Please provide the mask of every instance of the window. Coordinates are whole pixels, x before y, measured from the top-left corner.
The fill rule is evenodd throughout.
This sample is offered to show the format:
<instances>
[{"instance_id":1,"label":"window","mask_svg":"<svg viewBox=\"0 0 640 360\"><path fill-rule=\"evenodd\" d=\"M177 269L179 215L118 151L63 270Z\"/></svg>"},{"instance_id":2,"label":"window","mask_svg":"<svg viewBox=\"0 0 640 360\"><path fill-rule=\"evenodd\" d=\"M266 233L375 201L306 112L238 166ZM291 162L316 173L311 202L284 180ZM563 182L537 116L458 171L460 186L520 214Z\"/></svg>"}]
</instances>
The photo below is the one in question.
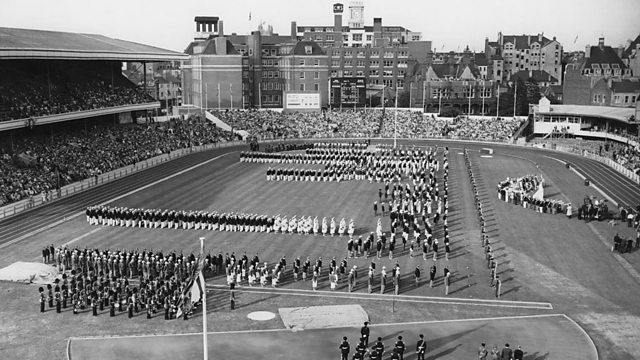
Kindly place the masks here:
<instances>
[{"instance_id":1,"label":"window","mask_svg":"<svg viewBox=\"0 0 640 360\"><path fill-rule=\"evenodd\" d=\"M393 67L393 61L391 60L384 60L383 63L384 67Z\"/></svg>"},{"instance_id":2,"label":"window","mask_svg":"<svg viewBox=\"0 0 640 360\"><path fill-rule=\"evenodd\" d=\"M636 102L636 96L632 96L631 98L631 102L634 103Z\"/></svg>"},{"instance_id":3,"label":"window","mask_svg":"<svg viewBox=\"0 0 640 360\"><path fill-rule=\"evenodd\" d=\"M384 79L383 82L384 86L391 87L393 87L393 80L391 79Z\"/></svg>"},{"instance_id":4,"label":"window","mask_svg":"<svg viewBox=\"0 0 640 360\"><path fill-rule=\"evenodd\" d=\"M319 59L314 59L314 66L319 66L320 64L320 63Z\"/></svg>"},{"instance_id":5,"label":"window","mask_svg":"<svg viewBox=\"0 0 640 360\"><path fill-rule=\"evenodd\" d=\"M338 70L332 70L331 73L331 77L337 77L338 72L336 71Z\"/></svg>"},{"instance_id":6,"label":"window","mask_svg":"<svg viewBox=\"0 0 640 360\"><path fill-rule=\"evenodd\" d=\"M380 63L378 60L372 60L371 62L370 60L369 66L372 67L379 67Z\"/></svg>"},{"instance_id":7,"label":"window","mask_svg":"<svg viewBox=\"0 0 640 360\"><path fill-rule=\"evenodd\" d=\"M338 60L332 60L332 67L339 67L340 65L340 61Z\"/></svg>"},{"instance_id":8,"label":"window","mask_svg":"<svg viewBox=\"0 0 640 360\"><path fill-rule=\"evenodd\" d=\"M365 51L361 50L357 51L357 57L365 57Z\"/></svg>"},{"instance_id":9,"label":"window","mask_svg":"<svg viewBox=\"0 0 640 360\"><path fill-rule=\"evenodd\" d=\"M310 55L313 53L313 47L311 46L305 46L305 54Z\"/></svg>"},{"instance_id":10,"label":"window","mask_svg":"<svg viewBox=\"0 0 640 360\"><path fill-rule=\"evenodd\" d=\"M317 83L314 84L314 89L315 91L319 91L319 84Z\"/></svg>"},{"instance_id":11,"label":"window","mask_svg":"<svg viewBox=\"0 0 640 360\"><path fill-rule=\"evenodd\" d=\"M339 50L333 50L332 52L332 56L335 57L339 57L341 53Z\"/></svg>"},{"instance_id":12,"label":"window","mask_svg":"<svg viewBox=\"0 0 640 360\"><path fill-rule=\"evenodd\" d=\"M344 69L343 76L347 77L352 76L352 71L350 70L345 70Z\"/></svg>"},{"instance_id":13,"label":"window","mask_svg":"<svg viewBox=\"0 0 640 360\"><path fill-rule=\"evenodd\" d=\"M314 79L319 79L319 72L315 71L317 72L314 72Z\"/></svg>"},{"instance_id":14,"label":"window","mask_svg":"<svg viewBox=\"0 0 640 360\"><path fill-rule=\"evenodd\" d=\"M393 71L391 70L384 70L383 72L383 76L388 77L392 77L393 75Z\"/></svg>"},{"instance_id":15,"label":"window","mask_svg":"<svg viewBox=\"0 0 640 360\"><path fill-rule=\"evenodd\" d=\"M280 100L280 96L276 94L274 95L273 96L274 102L279 102Z\"/></svg>"},{"instance_id":16,"label":"window","mask_svg":"<svg viewBox=\"0 0 640 360\"><path fill-rule=\"evenodd\" d=\"M348 35L344 34L346 35L343 35L343 41L346 42L348 41Z\"/></svg>"},{"instance_id":17,"label":"window","mask_svg":"<svg viewBox=\"0 0 640 360\"><path fill-rule=\"evenodd\" d=\"M384 57L387 58L392 58L394 57L394 53L389 51L385 51L384 53Z\"/></svg>"},{"instance_id":18,"label":"window","mask_svg":"<svg viewBox=\"0 0 640 360\"><path fill-rule=\"evenodd\" d=\"M614 98L614 103L619 104L621 103L621 96L619 95L615 95ZM624 103L628 103L629 97L627 96L625 96L624 101Z\"/></svg>"},{"instance_id":19,"label":"window","mask_svg":"<svg viewBox=\"0 0 640 360\"><path fill-rule=\"evenodd\" d=\"M352 61L350 60L345 60L344 62L344 66L347 67L351 67L352 65Z\"/></svg>"},{"instance_id":20,"label":"window","mask_svg":"<svg viewBox=\"0 0 640 360\"><path fill-rule=\"evenodd\" d=\"M251 47L249 50L249 56L252 56L253 54L253 50Z\"/></svg>"},{"instance_id":21,"label":"window","mask_svg":"<svg viewBox=\"0 0 640 360\"><path fill-rule=\"evenodd\" d=\"M362 41L362 34L353 34L352 37L353 41Z\"/></svg>"},{"instance_id":22,"label":"window","mask_svg":"<svg viewBox=\"0 0 640 360\"><path fill-rule=\"evenodd\" d=\"M344 54L345 57L352 57L353 54L352 51L348 50L349 51L345 51Z\"/></svg>"},{"instance_id":23,"label":"window","mask_svg":"<svg viewBox=\"0 0 640 360\"><path fill-rule=\"evenodd\" d=\"M379 76L379 70L375 70L373 69L369 71L369 76Z\"/></svg>"},{"instance_id":24,"label":"window","mask_svg":"<svg viewBox=\"0 0 640 360\"><path fill-rule=\"evenodd\" d=\"M334 40L333 35L327 35L326 37L326 41L332 41Z\"/></svg>"},{"instance_id":25,"label":"window","mask_svg":"<svg viewBox=\"0 0 640 360\"><path fill-rule=\"evenodd\" d=\"M486 88L486 87L482 89L481 88L480 95L483 98L490 98L492 93L492 89L490 88Z\"/></svg>"},{"instance_id":26,"label":"window","mask_svg":"<svg viewBox=\"0 0 640 360\"><path fill-rule=\"evenodd\" d=\"M301 91L305 91L305 84L303 83L301 84L299 84L299 90Z\"/></svg>"},{"instance_id":27,"label":"window","mask_svg":"<svg viewBox=\"0 0 640 360\"><path fill-rule=\"evenodd\" d=\"M273 73L273 77L276 78L280 77L279 76L279 71L274 71Z\"/></svg>"},{"instance_id":28,"label":"window","mask_svg":"<svg viewBox=\"0 0 640 360\"><path fill-rule=\"evenodd\" d=\"M463 92L463 97L467 98L471 98L475 97L475 90L474 88L464 87Z\"/></svg>"},{"instance_id":29,"label":"window","mask_svg":"<svg viewBox=\"0 0 640 360\"><path fill-rule=\"evenodd\" d=\"M408 52L406 51L400 51L398 54L399 57L406 57L408 56Z\"/></svg>"},{"instance_id":30,"label":"window","mask_svg":"<svg viewBox=\"0 0 640 360\"><path fill-rule=\"evenodd\" d=\"M377 50L373 50L372 52L371 50L370 57L379 57L380 55L379 51Z\"/></svg>"},{"instance_id":31,"label":"window","mask_svg":"<svg viewBox=\"0 0 640 360\"><path fill-rule=\"evenodd\" d=\"M305 79L305 72L301 71L303 72L300 72L300 77L299 75L300 79Z\"/></svg>"},{"instance_id":32,"label":"window","mask_svg":"<svg viewBox=\"0 0 640 360\"><path fill-rule=\"evenodd\" d=\"M372 41L372 35L368 34L367 36L366 34L366 40L368 41Z\"/></svg>"},{"instance_id":33,"label":"window","mask_svg":"<svg viewBox=\"0 0 640 360\"><path fill-rule=\"evenodd\" d=\"M404 87L404 80L397 80L396 84L397 88L403 89Z\"/></svg>"},{"instance_id":34,"label":"window","mask_svg":"<svg viewBox=\"0 0 640 360\"><path fill-rule=\"evenodd\" d=\"M301 66L305 66L305 59L300 59L299 61L299 65Z\"/></svg>"},{"instance_id":35,"label":"window","mask_svg":"<svg viewBox=\"0 0 640 360\"><path fill-rule=\"evenodd\" d=\"M364 67L365 65L365 60L358 60L357 62L357 66L360 67Z\"/></svg>"},{"instance_id":36,"label":"window","mask_svg":"<svg viewBox=\"0 0 640 360\"><path fill-rule=\"evenodd\" d=\"M364 71L362 70L357 70L356 72L356 76L362 77L360 76L365 76L364 73Z\"/></svg>"}]
</instances>

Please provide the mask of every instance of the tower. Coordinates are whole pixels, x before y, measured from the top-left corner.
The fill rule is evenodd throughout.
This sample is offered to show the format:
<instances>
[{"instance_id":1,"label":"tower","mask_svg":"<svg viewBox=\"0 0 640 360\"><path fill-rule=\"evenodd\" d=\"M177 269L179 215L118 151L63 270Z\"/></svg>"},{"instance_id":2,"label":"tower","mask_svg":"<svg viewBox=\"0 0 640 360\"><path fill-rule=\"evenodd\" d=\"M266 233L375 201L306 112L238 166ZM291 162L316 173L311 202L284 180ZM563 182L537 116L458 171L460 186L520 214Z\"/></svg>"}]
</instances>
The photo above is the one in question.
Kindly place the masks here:
<instances>
[{"instance_id":1,"label":"tower","mask_svg":"<svg viewBox=\"0 0 640 360\"><path fill-rule=\"evenodd\" d=\"M356 28L364 28L364 4L363 0L351 0L349 7L350 17L349 26L351 29Z\"/></svg>"}]
</instances>

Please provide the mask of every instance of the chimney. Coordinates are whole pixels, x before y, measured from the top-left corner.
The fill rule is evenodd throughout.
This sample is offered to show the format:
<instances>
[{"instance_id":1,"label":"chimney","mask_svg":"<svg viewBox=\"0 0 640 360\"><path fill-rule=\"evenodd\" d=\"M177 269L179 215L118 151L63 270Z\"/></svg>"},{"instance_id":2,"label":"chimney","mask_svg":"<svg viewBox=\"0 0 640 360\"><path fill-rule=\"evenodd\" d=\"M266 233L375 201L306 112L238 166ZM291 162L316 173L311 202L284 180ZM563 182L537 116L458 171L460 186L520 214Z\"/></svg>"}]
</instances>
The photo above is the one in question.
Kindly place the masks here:
<instances>
[{"instance_id":1,"label":"chimney","mask_svg":"<svg viewBox=\"0 0 640 360\"><path fill-rule=\"evenodd\" d=\"M591 46L587 44L585 47L585 58L590 58L590 54Z\"/></svg>"},{"instance_id":2,"label":"chimney","mask_svg":"<svg viewBox=\"0 0 640 360\"><path fill-rule=\"evenodd\" d=\"M533 78L533 70L529 70L529 78Z\"/></svg>"},{"instance_id":3,"label":"chimney","mask_svg":"<svg viewBox=\"0 0 640 360\"><path fill-rule=\"evenodd\" d=\"M601 49L605 48L604 47L604 37L600 37L599 39L599 43L598 45L600 48Z\"/></svg>"},{"instance_id":4,"label":"chimney","mask_svg":"<svg viewBox=\"0 0 640 360\"><path fill-rule=\"evenodd\" d=\"M621 44L617 49L617 54L619 58L620 56L621 60L625 49Z\"/></svg>"},{"instance_id":5,"label":"chimney","mask_svg":"<svg viewBox=\"0 0 640 360\"><path fill-rule=\"evenodd\" d=\"M380 38L382 34L382 18L374 18L373 21L373 26L374 38Z\"/></svg>"},{"instance_id":6,"label":"chimney","mask_svg":"<svg viewBox=\"0 0 640 360\"><path fill-rule=\"evenodd\" d=\"M290 35L292 40L296 40L297 38L297 25L296 21L292 21L291 24Z\"/></svg>"},{"instance_id":7,"label":"chimney","mask_svg":"<svg viewBox=\"0 0 640 360\"><path fill-rule=\"evenodd\" d=\"M501 47L503 44L503 36L501 30L498 34L498 42Z\"/></svg>"},{"instance_id":8,"label":"chimney","mask_svg":"<svg viewBox=\"0 0 640 360\"><path fill-rule=\"evenodd\" d=\"M226 55L227 53L227 40L224 36L219 36L214 39L215 41L216 51L217 55Z\"/></svg>"},{"instance_id":9,"label":"chimney","mask_svg":"<svg viewBox=\"0 0 640 360\"><path fill-rule=\"evenodd\" d=\"M342 13L335 13L334 16L334 46L337 47L342 47L343 36L342 33Z\"/></svg>"},{"instance_id":10,"label":"chimney","mask_svg":"<svg viewBox=\"0 0 640 360\"><path fill-rule=\"evenodd\" d=\"M538 43L542 43L542 39L543 37L542 33L539 33L538 36Z\"/></svg>"},{"instance_id":11,"label":"chimney","mask_svg":"<svg viewBox=\"0 0 640 360\"><path fill-rule=\"evenodd\" d=\"M224 37L223 21L221 20L219 20L218 23L218 36L223 37Z\"/></svg>"}]
</instances>

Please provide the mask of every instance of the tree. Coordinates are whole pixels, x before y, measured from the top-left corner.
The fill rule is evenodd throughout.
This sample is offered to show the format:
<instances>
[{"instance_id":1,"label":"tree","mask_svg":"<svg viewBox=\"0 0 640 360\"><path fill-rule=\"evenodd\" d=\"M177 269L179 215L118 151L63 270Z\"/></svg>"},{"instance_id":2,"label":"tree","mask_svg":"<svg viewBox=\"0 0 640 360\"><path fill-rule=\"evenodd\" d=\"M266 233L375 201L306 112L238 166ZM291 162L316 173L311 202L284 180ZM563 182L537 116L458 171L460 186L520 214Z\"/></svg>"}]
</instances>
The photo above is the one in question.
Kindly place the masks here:
<instances>
[{"instance_id":1,"label":"tree","mask_svg":"<svg viewBox=\"0 0 640 360\"><path fill-rule=\"evenodd\" d=\"M527 97L527 103L530 104L538 104L539 100L541 99L540 88L540 87L536 80L532 78L529 78L525 84Z\"/></svg>"},{"instance_id":2,"label":"tree","mask_svg":"<svg viewBox=\"0 0 640 360\"><path fill-rule=\"evenodd\" d=\"M408 108L410 105L410 92L408 91L403 91L398 94L398 107L404 108Z\"/></svg>"}]
</instances>

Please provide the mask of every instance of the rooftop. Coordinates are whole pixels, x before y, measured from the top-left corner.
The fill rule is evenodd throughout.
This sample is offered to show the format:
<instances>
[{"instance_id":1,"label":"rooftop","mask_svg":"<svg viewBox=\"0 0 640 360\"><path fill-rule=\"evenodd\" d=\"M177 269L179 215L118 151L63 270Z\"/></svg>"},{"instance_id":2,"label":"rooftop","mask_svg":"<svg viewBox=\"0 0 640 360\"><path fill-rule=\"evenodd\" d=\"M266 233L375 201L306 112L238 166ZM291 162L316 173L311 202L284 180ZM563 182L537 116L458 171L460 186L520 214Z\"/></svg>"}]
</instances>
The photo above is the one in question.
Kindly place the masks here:
<instances>
[{"instance_id":1,"label":"rooftop","mask_svg":"<svg viewBox=\"0 0 640 360\"><path fill-rule=\"evenodd\" d=\"M8 28L0 28L0 60L16 59L104 60L127 61L166 61L183 59L185 55L177 52L128 41L106 37L102 35L26 29Z\"/></svg>"},{"instance_id":2,"label":"rooftop","mask_svg":"<svg viewBox=\"0 0 640 360\"><path fill-rule=\"evenodd\" d=\"M553 115L568 115L590 117L609 119L629 123L629 119L634 116L635 109L631 108L597 106L577 105L550 105L550 112L539 112L538 109L539 109L538 105L533 105L535 113Z\"/></svg>"}]
</instances>

